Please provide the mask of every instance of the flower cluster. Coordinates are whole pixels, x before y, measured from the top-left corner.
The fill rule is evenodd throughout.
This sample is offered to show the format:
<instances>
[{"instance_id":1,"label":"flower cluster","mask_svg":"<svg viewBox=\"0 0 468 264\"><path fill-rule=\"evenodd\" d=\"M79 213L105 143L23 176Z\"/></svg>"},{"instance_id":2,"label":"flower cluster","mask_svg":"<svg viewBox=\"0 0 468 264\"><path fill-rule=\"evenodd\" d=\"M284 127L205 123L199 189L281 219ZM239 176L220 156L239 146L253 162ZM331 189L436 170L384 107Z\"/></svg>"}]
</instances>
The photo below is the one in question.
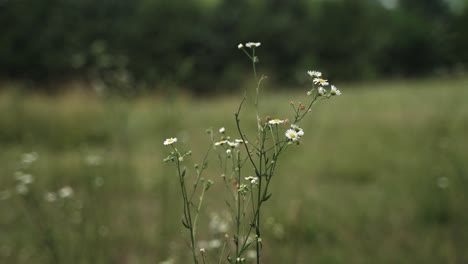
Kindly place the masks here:
<instances>
[{"instance_id":1,"label":"flower cluster","mask_svg":"<svg viewBox=\"0 0 468 264\"><path fill-rule=\"evenodd\" d=\"M55 202L58 198L63 199L67 199L73 197L74 193L74 191L72 187L68 186L65 186L61 188L56 192L48 192L44 195L44 199L48 202Z\"/></svg>"},{"instance_id":2,"label":"flower cluster","mask_svg":"<svg viewBox=\"0 0 468 264\"><path fill-rule=\"evenodd\" d=\"M15 174L15 179L17 180L17 184L16 189L17 193L23 195L27 194L28 190L29 190L28 185L32 184L34 180L33 176L30 174L26 174L20 171L17 171Z\"/></svg>"},{"instance_id":3,"label":"flower cluster","mask_svg":"<svg viewBox=\"0 0 468 264\"><path fill-rule=\"evenodd\" d=\"M326 96L328 97L336 95L341 95L341 91L336 88L336 86L332 85L329 94L325 88L325 87L329 85L329 83L327 79L322 78L322 73L319 71L315 71L309 70L307 73L312 79L313 84L318 86L317 90L314 86L313 89L307 92L307 95L312 95L316 89L318 97L319 96Z\"/></svg>"},{"instance_id":4,"label":"flower cluster","mask_svg":"<svg viewBox=\"0 0 468 264\"><path fill-rule=\"evenodd\" d=\"M248 142L241 139L235 139L232 141L231 141L229 136L225 136L226 129L223 127L222 127L218 130L221 135L221 140L214 142L214 146L221 146L225 147L226 153L229 156L232 152L232 150L239 147L241 143L242 144L247 144Z\"/></svg>"},{"instance_id":5,"label":"flower cluster","mask_svg":"<svg viewBox=\"0 0 468 264\"><path fill-rule=\"evenodd\" d=\"M285 123L285 120L277 119L272 119L267 122L271 125L277 125Z\"/></svg>"},{"instance_id":6,"label":"flower cluster","mask_svg":"<svg viewBox=\"0 0 468 264\"><path fill-rule=\"evenodd\" d=\"M172 138L172 137L167 139L162 143L165 145L171 145L177 142L177 138Z\"/></svg>"},{"instance_id":7,"label":"flower cluster","mask_svg":"<svg viewBox=\"0 0 468 264\"><path fill-rule=\"evenodd\" d=\"M257 177L251 176L247 176L249 177L245 177L245 180L249 181L250 183L254 185L258 184L259 178Z\"/></svg>"},{"instance_id":8,"label":"flower cluster","mask_svg":"<svg viewBox=\"0 0 468 264\"><path fill-rule=\"evenodd\" d=\"M294 142L299 140L304 134L304 133L303 129L296 125L297 124L292 124L290 129L287 130L285 134L286 136L289 140Z\"/></svg>"},{"instance_id":9,"label":"flower cluster","mask_svg":"<svg viewBox=\"0 0 468 264\"><path fill-rule=\"evenodd\" d=\"M262 44L259 42L247 42L245 45L245 47L250 48L255 48L260 46ZM241 43L237 45L238 49L240 49L244 48L244 44Z\"/></svg>"},{"instance_id":10,"label":"flower cluster","mask_svg":"<svg viewBox=\"0 0 468 264\"><path fill-rule=\"evenodd\" d=\"M198 217L205 192L212 183L206 184L201 174L207 163L208 151L202 168L195 164L196 172L195 183L191 194L187 191L186 178L186 169L181 162L186 155L192 152L181 153L176 147L177 138L169 138L164 141L164 145L171 145L173 152L163 161L173 161L177 168L184 204L183 226L189 230L192 255L195 264L199 263L198 258L200 254L204 264L207 250L222 247L220 261L224 258L224 249L232 247L228 252L226 257L230 264L239 263L246 263L247 258L255 258L257 264L261 263L260 253L263 246L260 233L262 206L272 195L269 188L271 180L276 171L279 158L293 144L299 145L300 140L304 135L304 131L298 124L310 113L313 105L320 101L342 93L326 79L320 71L312 70L306 71L312 82L312 88L307 93L307 100L306 104L290 102L294 114L288 118L273 118L262 114L259 108L259 98L262 82L266 77L257 75L256 64L260 61L256 54L256 48L262 46L260 42L239 43L237 48L243 52L251 61L253 76L257 84L255 88L255 97L252 101L255 108L256 125L257 131L255 135L248 135L240 117L243 105L247 98L247 91L237 110L234 115L239 139L233 139L226 135L225 127L219 128L216 136L211 129L207 130L211 140L210 150L216 152L218 160L221 178L224 182L227 197L225 201L229 209L231 222L223 222L219 225L217 218L212 217L210 224L210 229L215 229L223 233L230 230L234 233L230 237L227 233L225 238L232 237L234 245L227 240L223 242L218 239L196 242L196 230ZM193 198L195 194L200 194L198 206L193 203ZM278 224L275 232L281 237L284 231ZM205 188L197 192L198 182L204 183ZM245 164L248 168L249 174L245 174ZM256 247L254 252L250 247ZM245 252L251 252L250 256Z\"/></svg>"}]
</instances>

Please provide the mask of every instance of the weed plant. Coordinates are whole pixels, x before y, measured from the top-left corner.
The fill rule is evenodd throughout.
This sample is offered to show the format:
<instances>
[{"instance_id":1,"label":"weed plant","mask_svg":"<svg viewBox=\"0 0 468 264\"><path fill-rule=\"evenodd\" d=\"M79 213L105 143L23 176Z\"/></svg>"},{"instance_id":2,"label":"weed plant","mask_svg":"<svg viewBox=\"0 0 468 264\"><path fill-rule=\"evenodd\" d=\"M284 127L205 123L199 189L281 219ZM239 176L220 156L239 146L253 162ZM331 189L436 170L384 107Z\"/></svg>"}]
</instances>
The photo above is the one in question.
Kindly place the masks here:
<instances>
[{"instance_id":1,"label":"weed plant","mask_svg":"<svg viewBox=\"0 0 468 264\"><path fill-rule=\"evenodd\" d=\"M233 229L226 233L224 243L217 259L217 263L222 263L224 259L231 263L247 263L247 252L251 252L256 264L261 263L263 240L263 230L264 222L262 214L263 208L272 195L269 188L271 182L274 177L280 157L284 156L288 148L299 146L305 132L299 125L304 118L310 114L314 105L320 101L329 99L342 93L332 84L327 92L328 80L324 79L321 72L313 70L306 71L310 79L311 87L307 92L307 104L290 102L292 113L289 117L272 117L265 115L259 107L262 86L267 76L258 77L257 66L260 60L256 54L256 49L262 44L258 42L251 42L244 44L239 44L237 48L246 54L252 66L253 76L256 84L254 98L249 98L246 90L233 119L237 129L236 133L238 138L234 139L227 135L224 126L215 133L211 128L207 131L211 138L211 145L201 164L194 164L195 176L191 179L187 173L186 157L192 154L192 150L183 150L177 144L178 140L174 137L166 139L162 144L172 147L172 151L163 161L175 163L183 204L183 211L182 224L187 230L193 263L213 263L207 257L206 248L199 248L197 242L197 229L200 212L206 193L214 182L201 176L208 165L209 154L211 150L215 152L217 161L223 172L221 176L226 190L225 202L229 212ZM249 115L255 116L257 130L255 135L249 135L245 132L243 118ZM243 113L243 107L246 102L250 102L254 105L255 113ZM198 202L193 198L199 193Z\"/></svg>"}]
</instances>

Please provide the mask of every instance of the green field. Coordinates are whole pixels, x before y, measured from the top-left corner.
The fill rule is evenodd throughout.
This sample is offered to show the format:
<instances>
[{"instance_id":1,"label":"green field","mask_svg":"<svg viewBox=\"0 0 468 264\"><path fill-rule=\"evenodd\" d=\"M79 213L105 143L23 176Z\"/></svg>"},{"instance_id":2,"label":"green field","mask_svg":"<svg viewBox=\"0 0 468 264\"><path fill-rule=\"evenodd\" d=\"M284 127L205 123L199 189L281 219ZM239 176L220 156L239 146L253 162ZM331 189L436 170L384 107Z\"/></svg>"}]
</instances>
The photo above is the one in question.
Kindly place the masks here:
<instances>
[{"instance_id":1,"label":"green field","mask_svg":"<svg viewBox=\"0 0 468 264\"><path fill-rule=\"evenodd\" d=\"M468 263L468 78L455 79L382 82L346 85L339 85L343 95L318 104L302 124L305 135L300 145L291 147L283 158L272 184L273 195L262 214L266 222L264 233L264 263L382 264L407 263ZM6 87L0 95L0 263L135 263L158 263L172 258L175 263L189 263L190 252L181 222L182 203L180 199L178 182L173 165L161 162L170 150L161 143L166 138L176 136L180 142L179 146L193 151L192 161L200 163L210 141L204 129L226 127L227 134L236 137L234 115L241 98L232 96L195 99L187 95L168 97L155 95L129 99L114 97L104 98L76 90L60 95L23 94L20 89ZM208 227L214 213L223 216L224 200L219 170L214 162L209 164L207 177L216 183L207 195L207 203L202 212L199 238L203 240L223 239L223 234L211 232ZM261 116L291 118L290 101L306 101L305 92L298 89L293 92L269 92L261 101ZM26 196L17 194L15 175L18 171L35 177ZM75 192L72 197L51 202L43 199L47 192L55 192L64 186L71 186ZM251 132L255 129L252 108L246 107L242 121ZM38 153L37 161L29 163L24 153ZM216 257L219 249L213 249L207 253Z\"/></svg>"}]
</instances>

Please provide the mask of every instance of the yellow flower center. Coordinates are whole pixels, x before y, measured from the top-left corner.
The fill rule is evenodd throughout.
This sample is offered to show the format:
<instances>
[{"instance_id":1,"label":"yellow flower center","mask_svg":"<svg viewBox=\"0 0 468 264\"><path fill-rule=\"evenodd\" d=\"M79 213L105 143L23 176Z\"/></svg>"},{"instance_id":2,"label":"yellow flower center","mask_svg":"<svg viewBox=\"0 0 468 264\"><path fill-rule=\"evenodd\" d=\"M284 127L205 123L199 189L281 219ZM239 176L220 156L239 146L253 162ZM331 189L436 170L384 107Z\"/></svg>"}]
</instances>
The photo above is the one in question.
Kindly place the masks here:
<instances>
[{"instance_id":1,"label":"yellow flower center","mask_svg":"<svg viewBox=\"0 0 468 264\"><path fill-rule=\"evenodd\" d=\"M292 132L289 133L290 138L296 138L296 134Z\"/></svg>"}]
</instances>

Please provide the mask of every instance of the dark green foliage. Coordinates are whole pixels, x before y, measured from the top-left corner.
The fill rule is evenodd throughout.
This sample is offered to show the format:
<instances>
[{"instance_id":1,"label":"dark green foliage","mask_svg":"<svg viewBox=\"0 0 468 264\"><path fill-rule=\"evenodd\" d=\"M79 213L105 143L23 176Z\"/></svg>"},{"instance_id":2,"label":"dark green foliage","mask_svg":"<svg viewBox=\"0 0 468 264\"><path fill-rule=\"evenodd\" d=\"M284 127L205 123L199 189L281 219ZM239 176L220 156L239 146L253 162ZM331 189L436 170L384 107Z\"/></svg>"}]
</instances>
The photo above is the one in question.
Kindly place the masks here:
<instances>
[{"instance_id":1,"label":"dark green foliage","mask_svg":"<svg viewBox=\"0 0 468 264\"><path fill-rule=\"evenodd\" d=\"M411 77L462 69L468 61L466 49L468 38L465 31L468 9L463 6L452 8L443 0L402 0L394 9L386 9L379 1L341 0L254 1L212 0L199 1L173 0L105 0L101 1L43 0L2 0L0 4L0 77L26 78L38 81L51 81L83 77L89 80L101 80L114 91L121 93L138 86L154 87L169 86L192 90L198 93L212 93L238 87L245 79L245 65L241 66L242 57L235 54L238 42L259 41L263 43L259 53L268 68L263 70L282 84L297 83L308 68L317 68L343 79L370 79L380 77L406 76Z\"/></svg>"}]
</instances>

